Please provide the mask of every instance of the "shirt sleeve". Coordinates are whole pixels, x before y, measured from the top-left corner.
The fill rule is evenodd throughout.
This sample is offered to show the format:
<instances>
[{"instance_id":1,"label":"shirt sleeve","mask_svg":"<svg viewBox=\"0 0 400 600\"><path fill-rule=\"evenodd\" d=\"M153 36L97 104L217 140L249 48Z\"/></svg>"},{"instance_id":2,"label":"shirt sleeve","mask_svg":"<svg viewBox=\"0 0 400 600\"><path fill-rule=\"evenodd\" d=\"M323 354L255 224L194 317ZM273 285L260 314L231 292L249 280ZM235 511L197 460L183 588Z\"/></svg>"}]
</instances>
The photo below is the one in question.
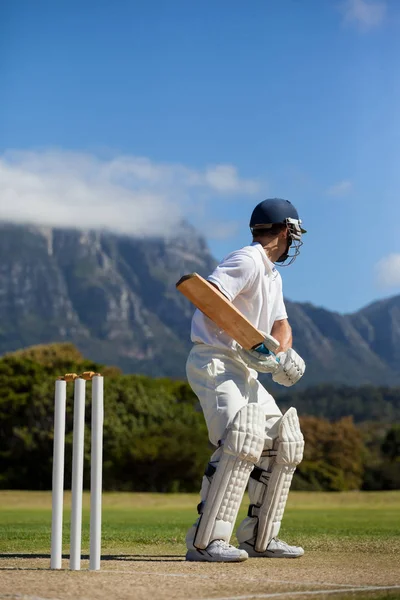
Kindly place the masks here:
<instances>
[{"instance_id":1,"label":"shirt sleeve","mask_svg":"<svg viewBox=\"0 0 400 600\"><path fill-rule=\"evenodd\" d=\"M279 292L276 297L275 317L275 321L283 320L288 318L288 317L284 301L283 294L282 280L280 274L278 275L279 279Z\"/></svg>"},{"instance_id":2,"label":"shirt sleeve","mask_svg":"<svg viewBox=\"0 0 400 600\"><path fill-rule=\"evenodd\" d=\"M208 278L209 281L217 286L224 295L231 301L240 293L246 289L254 280L256 272L256 265L252 256L242 251L236 251L226 257Z\"/></svg>"}]
</instances>

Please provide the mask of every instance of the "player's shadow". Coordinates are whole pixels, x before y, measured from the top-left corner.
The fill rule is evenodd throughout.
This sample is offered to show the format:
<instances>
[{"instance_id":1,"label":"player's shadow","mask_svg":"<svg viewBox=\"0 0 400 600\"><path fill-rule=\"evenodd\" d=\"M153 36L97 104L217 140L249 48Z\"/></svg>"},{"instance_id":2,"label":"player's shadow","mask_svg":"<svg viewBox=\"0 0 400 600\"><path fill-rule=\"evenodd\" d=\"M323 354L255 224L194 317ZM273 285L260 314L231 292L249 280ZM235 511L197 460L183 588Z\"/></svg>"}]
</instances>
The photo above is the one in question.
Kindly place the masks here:
<instances>
[{"instance_id":1,"label":"player's shadow","mask_svg":"<svg viewBox=\"0 0 400 600\"><path fill-rule=\"evenodd\" d=\"M141 554L143 555L135 554L130 555L105 555L101 557L101 560L118 561L138 561L167 562L176 562L183 561L186 559L182 556L176 555L149 555Z\"/></svg>"},{"instance_id":2,"label":"player's shadow","mask_svg":"<svg viewBox=\"0 0 400 600\"><path fill-rule=\"evenodd\" d=\"M107 561L146 562L179 562L185 560L183 556L175 555L153 555L139 554L117 555L112 554L110 555L101 555L101 561ZM50 560L50 554L46 553L34 553L30 554L26 553L4 553L0 555L0 559L46 559ZM82 555L82 560L89 560L89 555ZM61 557L64 559L69 559L70 557L67 553ZM0 567L0 570L6 570L10 567Z\"/></svg>"}]
</instances>

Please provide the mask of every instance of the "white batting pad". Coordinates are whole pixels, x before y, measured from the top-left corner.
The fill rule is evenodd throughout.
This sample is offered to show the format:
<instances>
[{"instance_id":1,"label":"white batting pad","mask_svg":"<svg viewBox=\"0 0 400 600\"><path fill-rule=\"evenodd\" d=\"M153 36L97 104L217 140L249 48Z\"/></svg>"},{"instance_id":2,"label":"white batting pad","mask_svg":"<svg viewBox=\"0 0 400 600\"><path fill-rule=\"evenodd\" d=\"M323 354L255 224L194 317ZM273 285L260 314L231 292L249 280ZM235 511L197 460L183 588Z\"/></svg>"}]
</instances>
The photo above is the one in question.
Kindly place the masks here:
<instances>
[{"instance_id":1,"label":"white batting pad","mask_svg":"<svg viewBox=\"0 0 400 600\"><path fill-rule=\"evenodd\" d=\"M272 538L278 535L293 475L296 467L302 461L304 446L304 439L301 431L296 409L292 407L283 416L280 424L277 442L277 453L266 487L266 492L260 507L254 511L254 516L258 516L258 525L255 546L256 552L264 552Z\"/></svg>"},{"instance_id":2,"label":"white batting pad","mask_svg":"<svg viewBox=\"0 0 400 600\"><path fill-rule=\"evenodd\" d=\"M193 544L197 549L205 549L211 541L218 539L229 542L251 471L260 458L263 449L265 437L265 413L258 403L251 403L244 406L236 415L228 431L223 447L223 453L213 477L197 529Z\"/></svg>"}]
</instances>

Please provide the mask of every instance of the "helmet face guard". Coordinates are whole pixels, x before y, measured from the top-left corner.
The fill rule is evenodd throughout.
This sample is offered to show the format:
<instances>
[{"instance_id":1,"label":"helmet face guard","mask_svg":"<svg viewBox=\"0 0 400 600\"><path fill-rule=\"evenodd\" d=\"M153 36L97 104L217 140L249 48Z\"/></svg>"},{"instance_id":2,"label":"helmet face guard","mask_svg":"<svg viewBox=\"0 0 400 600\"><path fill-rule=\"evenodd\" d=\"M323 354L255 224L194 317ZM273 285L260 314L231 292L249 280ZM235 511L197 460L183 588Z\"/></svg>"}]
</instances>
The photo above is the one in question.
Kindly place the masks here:
<instances>
[{"instance_id":1,"label":"helmet face guard","mask_svg":"<svg viewBox=\"0 0 400 600\"><path fill-rule=\"evenodd\" d=\"M301 226L301 220L299 219L288 218L284 221L287 226L288 234L288 243L286 251L279 257L276 262L281 266L288 266L292 264L296 258L300 253L300 249L303 244L303 242L301 238L303 233L307 233Z\"/></svg>"},{"instance_id":2,"label":"helmet face guard","mask_svg":"<svg viewBox=\"0 0 400 600\"><path fill-rule=\"evenodd\" d=\"M288 242L286 251L275 261L281 266L287 266L291 265L300 253L300 249L303 244L302 238L302 234L307 232L301 226L302 222L300 219L290 218L285 218L282 224L286 225L288 233ZM270 224L259 224L252 227L253 234L258 229L266 229L271 228L273 224L269 223Z\"/></svg>"}]
</instances>

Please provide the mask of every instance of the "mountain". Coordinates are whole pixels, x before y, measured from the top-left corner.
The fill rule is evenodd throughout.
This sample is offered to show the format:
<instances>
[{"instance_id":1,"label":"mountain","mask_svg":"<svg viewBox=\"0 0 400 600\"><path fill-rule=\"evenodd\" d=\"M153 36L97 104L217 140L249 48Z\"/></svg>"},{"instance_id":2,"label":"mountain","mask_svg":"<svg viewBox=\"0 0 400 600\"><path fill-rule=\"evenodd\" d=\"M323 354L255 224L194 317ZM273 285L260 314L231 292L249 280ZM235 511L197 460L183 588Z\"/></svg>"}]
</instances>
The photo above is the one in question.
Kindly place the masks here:
<instances>
[{"instance_id":1,"label":"mountain","mask_svg":"<svg viewBox=\"0 0 400 600\"><path fill-rule=\"evenodd\" d=\"M400 385L400 371L398 359L400 355L400 295L389 300L382 300L353 314L343 315L305 303L286 302L290 322L292 326L296 349L306 360L307 368L303 384L334 382L352 385L368 384L381 385Z\"/></svg>"},{"instance_id":2,"label":"mountain","mask_svg":"<svg viewBox=\"0 0 400 600\"><path fill-rule=\"evenodd\" d=\"M188 224L178 229L176 239L142 240L100 232L3 225L0 228L0 354L33 344L55 341L72 341L85 355L96 361L117 365L127 372L142 372L152 375L184 376L184 366L189 344L189 325L192 309L188 303L174 288L179 274L195 271L206 274L216 265L203 239Z\"/></svg>"},{"instance_id":3,"label":"mountain","mask_svg":"<svg viewBox=\"0 0 400 600\"><path fill-rule=\"evenodd\" d=\"M365 342L373 351L377 355L385 358L386 363L395 371L400 372L400 296L396 296L391 298L376 302L359 311L358 313L350 316L353 325L359 333Z\"/></svg>"},{"instance_id":4,"label":"mountain","mask_svg":"<svg viewBox=\"0 0 400 600\"><path fill-rule=\"evenodd\" d=\"M156 376L184 377L185 360L190 346L189 335L192 307L175 288L175 283L182 274L194 271L206 276L216 264L204 240L193 227L183 224L179 226L173 239L139 239L102 232L45 228L2 224L0 228L0 354L35 344L56 341L72 341L89 359L118 366L127 372L140 372ZM295 339L295 347L308 363L302 386L325 382L335 382L356 385L366 383L388 385L400 385L400 296L375 303L352 315L342 315L309 304L286 301Z\"/></svg>"}]
</instances>

